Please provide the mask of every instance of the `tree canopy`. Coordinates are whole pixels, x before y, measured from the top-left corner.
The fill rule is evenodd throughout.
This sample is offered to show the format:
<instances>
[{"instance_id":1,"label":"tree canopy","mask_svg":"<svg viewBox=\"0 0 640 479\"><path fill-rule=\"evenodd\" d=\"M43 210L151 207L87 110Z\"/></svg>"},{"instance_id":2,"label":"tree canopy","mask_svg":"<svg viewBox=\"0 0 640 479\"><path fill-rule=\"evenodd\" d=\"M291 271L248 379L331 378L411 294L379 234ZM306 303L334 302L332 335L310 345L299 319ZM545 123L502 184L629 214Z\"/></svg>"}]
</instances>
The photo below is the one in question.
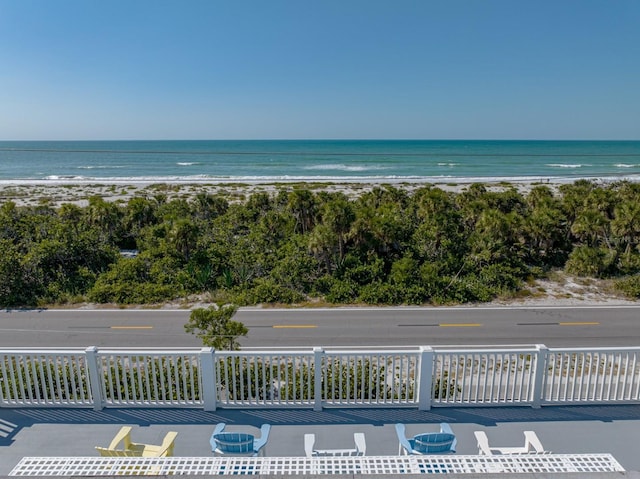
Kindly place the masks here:
<instances>
[{"instance_id":1,"label":"tree canopy","mask_svg":"<svg viewBox=\"0 0 640 479\"><path fill-rule=\"evenodd\" d=\"M581 179L553 190L548 185L536 185L525 194L506 184L496 188L474 183L457 194L427 184L409 193L401 187L382 185L352 197L340 192L316 191L298 186L280 187L274 193L256 192L241 200L197 191L192 197L169 200L163 195L110 202L96 196L84 208L69 203L57 208L46 205L21 207L8 200L0 206L0 306L9 307L86 302L128 304L160 303L205 294L214 302L241 304L325 302L379 304L440 304L484 301L517 292L528 279L542 276L556 268L575 275L619 279L620 289L634 296L640 267L640 184L625 182L602 184ZM123 250L137 250L134 258L122 254Z\"/></svg>"}]
</instances>

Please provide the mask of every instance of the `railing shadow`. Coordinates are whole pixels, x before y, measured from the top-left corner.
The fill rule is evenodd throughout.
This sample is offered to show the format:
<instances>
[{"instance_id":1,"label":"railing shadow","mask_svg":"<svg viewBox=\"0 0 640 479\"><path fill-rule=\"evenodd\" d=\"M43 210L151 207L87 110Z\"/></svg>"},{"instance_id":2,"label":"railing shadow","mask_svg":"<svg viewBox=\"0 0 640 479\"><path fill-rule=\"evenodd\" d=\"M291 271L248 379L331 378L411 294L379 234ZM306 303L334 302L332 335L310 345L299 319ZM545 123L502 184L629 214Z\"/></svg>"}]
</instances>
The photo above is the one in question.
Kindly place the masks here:
<instances>
[{"instance_id":1,"label":"railing shadow","mask_svg":"<svg viewBox=\"0 0 640 479\"><path fill-rule=\"evenodd\" d=\"M426 411L404 408L350 408L315 411L307 409L225 409L209 412L197 409L177 408L117 408L98 411L76 408L0 408L0 446L9 446L20 429L39 424L69 424L88 425L111 424L115 425L136 424L140 426L163 425L214 425L220 422L258 427L264 423L286 426L305 425L370 425L379 426L398 422L420 424L436 424L442 422L457 424L475 424L483 426L493 426L499 423L525 423L547 421L609 421L640 420L640 405L615 405L607 406L596 405L592 406L548 406L537 409L526 407L498 407L436 408Z\"/></svg>"}]
</instances>

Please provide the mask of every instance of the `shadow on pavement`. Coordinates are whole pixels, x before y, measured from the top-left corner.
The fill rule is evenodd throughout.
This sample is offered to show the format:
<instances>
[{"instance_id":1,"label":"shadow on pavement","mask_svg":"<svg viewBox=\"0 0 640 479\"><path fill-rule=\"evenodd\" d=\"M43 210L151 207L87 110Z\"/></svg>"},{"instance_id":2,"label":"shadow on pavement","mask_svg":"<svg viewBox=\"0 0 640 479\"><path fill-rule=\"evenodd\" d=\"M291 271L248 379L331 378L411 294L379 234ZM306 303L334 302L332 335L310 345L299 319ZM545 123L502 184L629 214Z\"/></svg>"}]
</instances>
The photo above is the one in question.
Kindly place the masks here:
<instances>
[{"instance_id":1,"label":"shadow on pavement","mask_svg":"<svg viewBox=\"0 0 640 479\"><path fill-rule=\"evenodd\" d=\"M421 424L448 422L452 424L474 424L484 426L494 426L498 423L573 421L598 421L605 422L640 419L640 405L615 405L611 406L581 406L561 407L549 406L538 409L521 407L435 408L429 411L401 408L367 408L311 410L307 409L222 409L215 412L208 412L196 409L134 408L116 408L99 411L75 408L0 408L0 446L9 446L20 429L39 424L73 424L86 425L111 424L115 425L136 424L140 426L161 425L212 425L221 422L259 427L263 423L284 426L309 425L368 425L379 426L398 422Z\"/></svg>"}]
</instances>

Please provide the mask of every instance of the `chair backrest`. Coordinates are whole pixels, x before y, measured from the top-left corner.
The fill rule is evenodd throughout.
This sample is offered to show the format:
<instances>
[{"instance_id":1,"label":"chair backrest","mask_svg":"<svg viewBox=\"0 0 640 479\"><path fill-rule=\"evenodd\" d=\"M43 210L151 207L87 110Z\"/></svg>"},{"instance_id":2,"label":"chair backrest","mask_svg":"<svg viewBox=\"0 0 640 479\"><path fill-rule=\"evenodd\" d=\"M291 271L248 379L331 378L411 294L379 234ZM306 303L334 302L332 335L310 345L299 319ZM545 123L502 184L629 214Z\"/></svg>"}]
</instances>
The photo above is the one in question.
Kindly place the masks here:
<instances>
[{"instance_id":1,"label":"chair backrest","mask_svg":"<svg viewBox=\"0 0 640 479\"><path fill-rule=\"evenodd\" d=\"M158 457L166 457L173 456L174 449L175 445L175 440L178 434L177 432L173 431L169 431L165 436L162 443L158 449Z\"/></svg>"},{"instance_id":2,"label":"chair backrest","mask_svg":"<svg viewBox=\"0 0 640 479\"><path fill-rule=\"evenodd\" d=\"M454 434L442 433L426 433L414 437L414 449L421 453L436 453L449 452L455 439Z\"/></svg>"},{"instance_id":3,"label":"chair backrest","mask_svg":"<svg viewBox=\"0 0 640 479\"><path fill-rule=\"evenodd\" d=\"M214 435L214 440L218 449L223 453L234 454L244 454L253 452L254 440L254 436L246 433L223 432L218 434Z\"/></svg>"}]
</instances>

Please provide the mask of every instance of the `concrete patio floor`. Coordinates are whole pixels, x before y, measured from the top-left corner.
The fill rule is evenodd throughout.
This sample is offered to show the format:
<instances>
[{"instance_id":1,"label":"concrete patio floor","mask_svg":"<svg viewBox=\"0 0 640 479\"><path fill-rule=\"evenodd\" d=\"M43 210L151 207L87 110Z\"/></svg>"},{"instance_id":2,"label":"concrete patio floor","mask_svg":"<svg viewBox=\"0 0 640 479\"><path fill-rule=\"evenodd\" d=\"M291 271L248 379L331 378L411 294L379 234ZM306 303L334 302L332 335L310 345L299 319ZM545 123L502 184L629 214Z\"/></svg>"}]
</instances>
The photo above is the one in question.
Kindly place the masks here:
<instances>
[{"instance_id":1,"label":"concrete patio floor","mask_svg":"<svg viewBox=\"0 0 640 479\"><path fill-rule=\"evenodd\" d=\"M132 439L137 442L159 444L167 431L178 431L175 447L175 456L211 456L209 439L216 422L226 422L228 430L260 433L257 429L263 422L273 425L266 449L267 456L304 456L303 438L305 433L315 433L317 448L353 448L353 432L363 432L366 438L367 455L394 455L399 452L394 424L401 421L407 425L407 435L436 431L440 422L449 422L458 440L457 454L477 454L474 430L485 430L492 446L524 445L523 430L535 430L546 450L556 453L611 453L627 471L640 471L640 405L620 405L615 406L583 406L530 408L518 407L435 408L429 411L400 408L371 409L367 408L329 409L318 412L307 409L223 409L213 412L191 409L105 409L101 411L82 409L0 408L0 475L7 475L24 456L97 456L94 446L108 444L122 425L133 425Z\"/></svg>"}]
</instances>

